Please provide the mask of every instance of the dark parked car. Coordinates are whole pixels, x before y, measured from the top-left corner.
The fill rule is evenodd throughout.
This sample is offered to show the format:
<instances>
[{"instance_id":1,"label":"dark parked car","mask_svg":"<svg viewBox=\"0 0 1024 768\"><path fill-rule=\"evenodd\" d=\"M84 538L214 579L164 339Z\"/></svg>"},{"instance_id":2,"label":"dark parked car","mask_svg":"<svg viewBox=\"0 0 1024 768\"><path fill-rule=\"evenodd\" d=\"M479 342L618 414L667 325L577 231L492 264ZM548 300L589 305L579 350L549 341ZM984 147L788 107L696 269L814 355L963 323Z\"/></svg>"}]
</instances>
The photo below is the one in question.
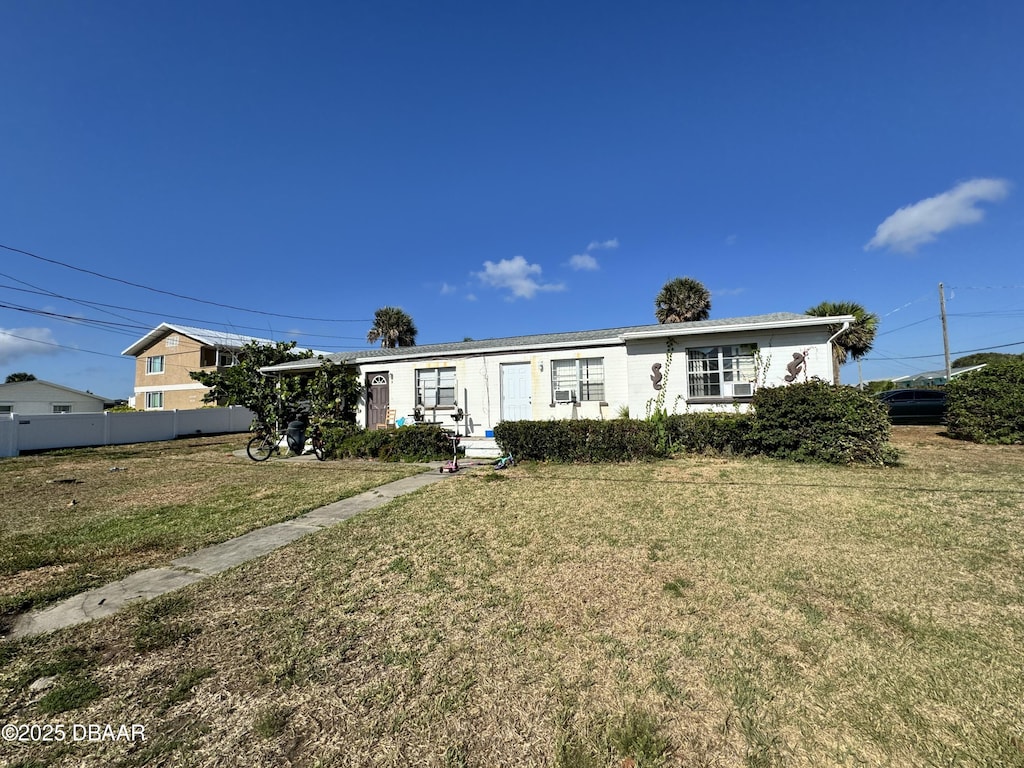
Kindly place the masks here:
<instances>
[{"instance_id":1,"label":"dark parked car","mask_svg":"<svg viewBox=\"0 0 1024 768\"><path fill-rule=\"evenodd\" d=\"M924 389L899 389L882 392L876 396L888 407L891 422L895 424L940 424L944 422L946 413L946 393L940 390Z\"/></svg>"}]
</instances>

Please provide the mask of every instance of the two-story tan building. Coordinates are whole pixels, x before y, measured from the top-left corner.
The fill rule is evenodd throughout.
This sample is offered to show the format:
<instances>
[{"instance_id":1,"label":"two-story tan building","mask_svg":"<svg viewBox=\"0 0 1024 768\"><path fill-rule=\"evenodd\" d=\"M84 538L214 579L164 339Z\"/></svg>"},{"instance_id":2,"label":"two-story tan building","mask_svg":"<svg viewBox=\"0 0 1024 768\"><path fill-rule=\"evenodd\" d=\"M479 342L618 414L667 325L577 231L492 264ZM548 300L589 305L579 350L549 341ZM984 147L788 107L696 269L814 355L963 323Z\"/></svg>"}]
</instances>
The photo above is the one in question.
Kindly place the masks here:
<instances>
[{"instance_id":1,"label":"two-story tan building","mask_svg":"<svg viewBox=\"0 0 1024 768\"><path fill-rule=\"evenodd\" d=\"M249 336L166 323L162 323L121 353L136 358L136 365L133 407L142 410L176 409L183 410L204 407L203 397L208 391L207 387L191 379L190 373L194 371L218 371L236 364L238 349L251 342L273 344L274 342Z\"/></svg>"}]
</instances>

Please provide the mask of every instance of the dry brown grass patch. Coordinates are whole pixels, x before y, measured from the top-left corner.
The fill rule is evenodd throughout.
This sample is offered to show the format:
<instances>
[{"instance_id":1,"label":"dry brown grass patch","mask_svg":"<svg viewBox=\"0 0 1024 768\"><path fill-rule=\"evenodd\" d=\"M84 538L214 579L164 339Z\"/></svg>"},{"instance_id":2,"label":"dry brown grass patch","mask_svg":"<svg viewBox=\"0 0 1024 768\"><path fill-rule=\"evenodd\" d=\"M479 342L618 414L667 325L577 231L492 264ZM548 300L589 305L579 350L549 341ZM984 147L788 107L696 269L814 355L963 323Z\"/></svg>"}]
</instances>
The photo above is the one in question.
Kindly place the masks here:
<instances>
[{"instance_id":1,"label":"dry brown grass patch","mask_svg":"<svg viewBox=\"0 0 1024 768\"><path fill-rule=\"evenodd\" d=\"M168 765L190 759L195 765L552 766L696 765L700 766L1021 765L1024 686L1017 672L1024 638L1022 484L1016 452L967 451L942 454L942 441L907 432L903 466L884 469L835 468L703 457L654 464L592 467L517 465L501 483L484 481L485 470L464 473L188 590L188 607L153 621L181 622L192 631L174 645L139 655L131 649L142 611L75 631L74 642L105 645L95 671L109 688L107 697L74 716L88 719L139 718L155 736L148 748ZM13 675L72 640L70 632L22 649L11 659ZM20 719L33 715L24 689L6 692L2 711ZM97 764L96 753L81 745L62 765ZM113 750L103 758L143 766L143 754ZM195 678L191 694L162 709L174 691Z\"/></svg>"}]
</instances>

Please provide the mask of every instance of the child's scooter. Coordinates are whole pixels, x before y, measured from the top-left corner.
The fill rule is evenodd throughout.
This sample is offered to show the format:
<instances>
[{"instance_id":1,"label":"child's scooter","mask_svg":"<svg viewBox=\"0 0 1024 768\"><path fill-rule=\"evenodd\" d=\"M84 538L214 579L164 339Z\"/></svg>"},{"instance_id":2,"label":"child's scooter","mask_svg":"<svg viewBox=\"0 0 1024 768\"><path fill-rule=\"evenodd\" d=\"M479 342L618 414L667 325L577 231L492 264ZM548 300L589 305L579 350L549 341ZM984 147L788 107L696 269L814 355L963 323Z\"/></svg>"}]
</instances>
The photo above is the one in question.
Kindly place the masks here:
<instances>
[{"instance_id":1,"label":"child's scooter","mask_svg":"<svg viewBox=\"0 0 1024 768\"><path fill-rule=\"evenodd\" d=\"M455 434L448 437L452 441L453 447L453 458L438 469L440 474L446 472L453 473L458 472L460 468L458 462L458 446L461 439L459 435Z\"/></svg>"}]
</instances>

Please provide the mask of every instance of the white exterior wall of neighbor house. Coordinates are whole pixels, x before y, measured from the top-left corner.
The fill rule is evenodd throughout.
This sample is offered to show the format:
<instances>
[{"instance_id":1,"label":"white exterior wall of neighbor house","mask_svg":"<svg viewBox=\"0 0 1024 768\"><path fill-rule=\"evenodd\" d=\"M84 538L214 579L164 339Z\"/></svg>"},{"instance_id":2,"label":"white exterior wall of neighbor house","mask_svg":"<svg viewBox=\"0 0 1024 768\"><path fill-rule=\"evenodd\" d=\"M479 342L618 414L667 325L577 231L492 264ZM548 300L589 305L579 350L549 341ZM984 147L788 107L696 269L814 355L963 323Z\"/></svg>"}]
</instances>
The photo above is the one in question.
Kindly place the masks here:
<instances>
[{"instance_id":1,"label":"white exterior wall of neighbor house","mask_svg":"<svg viewBox=\"0 0 1024 768\"><path fill-rule=\"evenodd\" d=\"M103 412L106 400L102 397L40 380L7 383L0 385L0 410L28 415L66 412L73 413L86 413Z\"/></svg>"},{"instance_id":2,"label":"white exterior wall of neighbor house","mask_svg":"<svg viewBox=\"0 0 1024 768\"><path fill-rule=\"evenodd\" d=\"M668 339L662 338L628 341L629 411L633 418L645 418L653 409L660 392L654 389L652 366L660 363L664 395L661 406L670 414L688 411L744 411L750 406L745 401L693 402L688 391L687 368L687 349L756 344L758 351L753 377L754 389L761 386L779 386L787 384L788 366L797 354L804 356L805 363L798 371L796 382L816 378L832 383L833 373L830 350L823 327L804 329L776 330L753 333L730 332L672 337L672 357L668 359Z\"/></svg>"},{"instance_id":3,"label":"white exterior wall of neighbor house","mask_svg":"<svg viewBox=\"0 0 1024 768\"><path fill-rule=\"evenodd\" d=\"M621 346L595 346L543 350L515 351L410 360L391 360L384 358L360 365L361 377L385 372L389 379L389 401L397 419L412 419L417 400L416 383L417 371L444 368L455 368L456 403L464 412L468 421L459 424L459 432L481 437L502 419L502 366L519 364L529 366L530 390L529 420L547 420L569 418L612 418L627 401L626 350ZM555 404L552 384L552 368L554 361L594 359L603 359L604 400ZM427 420L436 420L448 428L456 425L451 418L454 408L428 409L425 415ZM356 423L366 424L365 403L360 403Z\"/></svg>"}]
</instances>

